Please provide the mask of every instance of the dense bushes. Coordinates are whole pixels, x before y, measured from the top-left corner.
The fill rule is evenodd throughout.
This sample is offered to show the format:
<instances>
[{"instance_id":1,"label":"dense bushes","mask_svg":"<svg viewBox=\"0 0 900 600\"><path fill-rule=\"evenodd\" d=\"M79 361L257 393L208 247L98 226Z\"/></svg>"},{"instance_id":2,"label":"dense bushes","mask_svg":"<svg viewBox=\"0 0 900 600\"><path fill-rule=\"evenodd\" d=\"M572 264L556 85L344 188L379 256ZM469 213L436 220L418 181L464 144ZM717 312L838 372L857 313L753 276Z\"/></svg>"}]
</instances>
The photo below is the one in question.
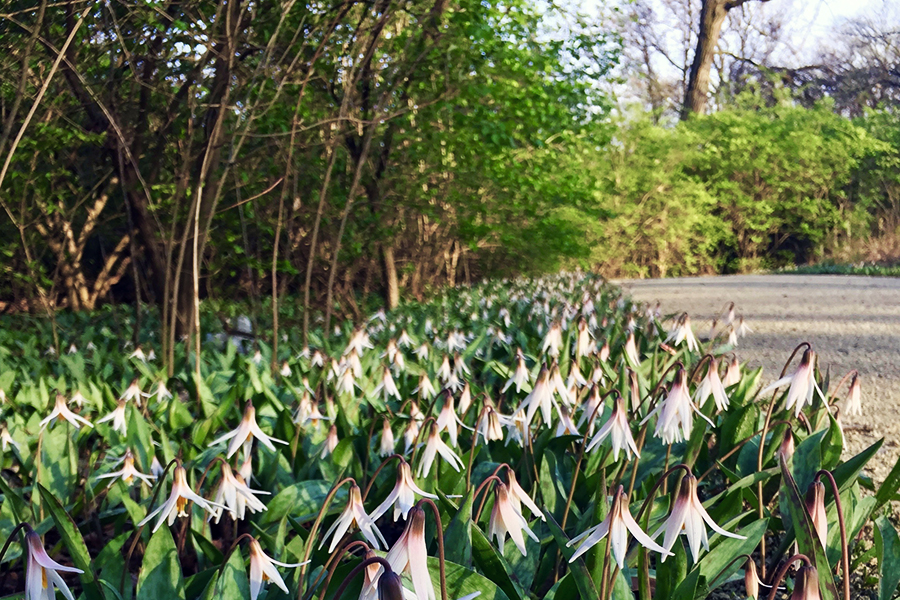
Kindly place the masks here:
<instances>
[{"instance_id":1,"label":"dense bushes","mask_svg":"<svg viewBox=\"0 0 900 600\"><path fill-rule=\"evenodd\" d=\"M609 213L607 217L583 224L587 258L574 258L609 275L661 276L743 271L808 261L835 254L856 240L868 239L873 227L897 228L898 143L888 143L897 130L885 124L897 119L888 113L877 113L855 123L833 113L826 103L807 110L786 99L772 107L759 104L749 95L732 108L667 127L653 124L644 116L623 120L612 143L595 153L593 186L597 203Z\"/></svg>"}]
</instances>

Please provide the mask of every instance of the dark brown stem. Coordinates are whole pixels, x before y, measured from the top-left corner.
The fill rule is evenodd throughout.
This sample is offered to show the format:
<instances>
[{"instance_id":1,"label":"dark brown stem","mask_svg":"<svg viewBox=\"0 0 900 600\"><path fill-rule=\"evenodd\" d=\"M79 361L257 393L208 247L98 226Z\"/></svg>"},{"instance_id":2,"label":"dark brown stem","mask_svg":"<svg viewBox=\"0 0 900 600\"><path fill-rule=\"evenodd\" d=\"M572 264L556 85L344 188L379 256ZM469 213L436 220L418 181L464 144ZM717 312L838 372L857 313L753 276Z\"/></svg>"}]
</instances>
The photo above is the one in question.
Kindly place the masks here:
<instances>
[{"instance_id":1,"label":"dark brown stem","mask_svg":"<svg viewBox=\"0 0 900 600\"><path fill-rule=\"evenodd\" d=\"M426 504L430 506L435 517L437 528L436 535L438 543L441 595L442 600L448 600L447 593L445 558L443 536L443 529L439 510L435 503L431 500L427 498L421 498L416 506L421 508L421 505Z\"/></svg>"},{"instance_id":2,"label":"dark brown stem","mask_svg":"<svg viewBox=\"0 0 900 600\"><path fill-rule=\"evenodd\" d=\"M322 576L327 570L327 576L323 585L319 596L319 600L324 600L326 593L340 560L344 553L348 552L355 547L364 547L367 551L371 548L365 542L357 540L343 545L330 557L325 569L322 570L317 578L310 587L311 593L315 588ZM334 597L337 600L338 596Z\"/></svg>"},{"instance_id":3,"label":"dark brown stem","mask_svg":"<svg viewBox=\"0 0 900 600\"><path fill-rule=\"evenodd\" d=\"M491 475L482 482L475 491L473 495L473 501L485 488L490 481L495 481L501 484L504 483L497 475ZM479 520L486 501L487 494L484 494L476 512L473 521L475 524Z\"/></svg>"},{"instance_id":4,"label":"dark brown stem","mask_svg":"<svg viewBox=\"0 0 900 600\"><path fill-rule=\"evenodd\" d=\"M720 458L716 459L716 462L720 462L725 460L740 450L744 445L763 432L764 430L760 429L742 440L732 449ZM704 472L698 479L698 483L711 473L712 471L716 469L718 465L714 463L711 467ZM781 424L791 425L790 421L782 420L777 420L770 423L770 427Z\"/></svg>"},{"instance_id":5,"label":"dark brown stem","mask_svg":"<svg viewBox=\"0 0 900 600\"><path fill-rule=\"evenodd\" d=\"M349 477L343 479L334 485L325 498L308 536L303 558L301 562L306 563L309 559L320 526L326 512L338 490L346 483L351 482L355 483L354 479ZM302 565L298 579L298 600L302 597L303 581L306 574L306 565Z\"/></svg>"},{"instance_id":6,"label":"dark brown stem","mask_svg":"<svg viewBox=\"0 0 900 600\"><path fill-rule=\"evenodd\" d=\"M352 570L350 572L338 588L333 598L336 600L340 600L343 596L344 591L354 578L368 566L372 564L379 564L384 568L385 572L392 572L390 564L386 559L379 557L372 557L364 560Z\"/></svg>"},{"instance_id":7,"label":"dark brown stem","mask_svg":"<svg viewBox=\"0 0 900 600\"><path fill-rule=\"evenodd\" d=\"M684 470L687 474L691 474L690 467L682 463L674 466L665 471L661 477L657 480L645 499L635 520L639 522L643 514L652 501L656 492L663 483L669 478L667 477L678 470Z\"/></svg>"},{"instance_id":8,"label":"dark brown stem","mask_svg":"<svg viewBox=\"0 0 900 600\"><path fill-rule=\"evenodd\" d=\"M370 491L372 486L376 480L381 471L387 464L389 462L395 459L404 460L402 456L395 453L385 458L379 466L369 481L366 487L362 496L362 501L365 501Z\"/></svg>"},{"instance_id":9,"label":"dark brown stem","mask_svg":"<svg viewBox=\"0 0 900 600\"><path fill-rule=\"evenodd\" d=\"M806 555L800 554L796 554L785 561L776 573L770 584L771 586L771 590L768 597L768 600L775 600L779 586L787 572L793 563L798 560L802 560L808 567L812 564L810 560Z\"/></svg>"},{"instance_id":10,"label":"dark brown stem","mask_svg":"<svg viewBox=\"0 0 900 600\"><path fill-rule=\"evenodd\" d=\"M844 600L850 600L850 579L849 556L849 549L847 539L847 534L841 502L839 496L839 488L831 472L823 469L817 472L815 479L817 481L824 475L829 480L834 498L838 517L841 536L842 560L843 584Z\"/></svg>"}]
</instances>

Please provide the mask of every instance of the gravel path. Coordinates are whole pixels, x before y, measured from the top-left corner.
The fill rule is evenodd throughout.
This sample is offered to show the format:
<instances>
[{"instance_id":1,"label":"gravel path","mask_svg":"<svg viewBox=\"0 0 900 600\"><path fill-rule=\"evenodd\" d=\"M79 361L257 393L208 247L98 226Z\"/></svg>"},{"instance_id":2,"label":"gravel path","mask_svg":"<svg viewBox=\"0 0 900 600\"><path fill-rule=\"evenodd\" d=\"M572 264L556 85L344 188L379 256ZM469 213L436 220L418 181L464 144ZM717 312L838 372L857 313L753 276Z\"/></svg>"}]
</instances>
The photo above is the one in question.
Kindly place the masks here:
<instances>
[{"instance_id":1,"label":"gravel path","mask_svg":"<svg viewBox=\"0 0 900 600\"><path fill-rule=\"evenodd\" d=\"M660 301L663 314L686 311L690 314L696 335L705 335L713 319L723 313L727 302L735 301L737 311L753 331L740 341L737 351L739 358L752 369L762 365L764 385L776 379L794 346L807 340L818 354L820 370L830 369L832 386L850 369L859 370L862 387L863 416L841 416L848 445L844 453L850 457L883 436L886 440L868 471L878 483L884 479L900 454L900 278L818 275L742 275L654 280L625 280L616 282L637 300L654 303ZM837 396L844 399L847 391L846 384Z\"/></svg>"}]
</instances>

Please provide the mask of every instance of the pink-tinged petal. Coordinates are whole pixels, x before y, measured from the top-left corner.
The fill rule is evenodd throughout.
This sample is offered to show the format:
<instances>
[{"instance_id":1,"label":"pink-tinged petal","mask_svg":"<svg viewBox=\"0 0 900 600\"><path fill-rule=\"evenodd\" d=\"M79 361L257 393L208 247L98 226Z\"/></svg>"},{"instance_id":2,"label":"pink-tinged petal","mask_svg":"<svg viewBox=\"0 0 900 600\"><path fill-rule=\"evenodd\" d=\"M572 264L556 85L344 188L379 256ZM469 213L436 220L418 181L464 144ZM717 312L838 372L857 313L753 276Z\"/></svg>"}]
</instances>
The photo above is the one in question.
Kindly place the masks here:
<instances>
[{"instance_id":1,"label":"pink-tinged petal","mask_svg":"<svg viewBox=\"0 0 900 600\"><path fill-rule=\"evenodd\" d=\"M661 554L671 556L672 553L655 543L638 525L628 511L626 507L622 512L622 518L628 530L636 540L644 546Z\"/></svg>"},{"instance_id":2,"label":"pink-tinged petal","mask_svg":"<svg viewBox=\"0 0 900 600\"><path fill-rule=\"evenodd\" d=\"M786 376L774 382L762 390L760 391L759 395L763 395L776 389L792 382L794 376Z\"/></svg>"}]
</instances>

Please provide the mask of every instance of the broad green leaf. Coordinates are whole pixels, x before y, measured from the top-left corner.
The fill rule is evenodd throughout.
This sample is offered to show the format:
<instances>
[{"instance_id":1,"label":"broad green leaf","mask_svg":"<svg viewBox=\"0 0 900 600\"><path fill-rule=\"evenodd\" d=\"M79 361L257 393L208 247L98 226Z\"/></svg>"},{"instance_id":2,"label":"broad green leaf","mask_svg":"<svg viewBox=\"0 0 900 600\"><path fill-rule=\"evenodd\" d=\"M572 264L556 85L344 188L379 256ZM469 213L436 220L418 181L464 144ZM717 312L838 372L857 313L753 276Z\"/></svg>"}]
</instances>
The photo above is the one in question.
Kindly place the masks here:
<instances>
[{"instance_id":1,"label":"broad green leaf","mask_svg":"<svg viewBox=\"0 0 900 600\"><path fill-rule=\"evenodd\" d=\"M184 599L184 582L176 547L168 526L163 526L152 535L145 551L137 583L136 600Z\"/></svg>"},{"instance_id":2,"label":"broad green leaf","mask_svg":"<svg viewBox=\"0 0 900 600\"><path fill-rule=\"evenodd\" d=\"M599 595L591 575L584 562L583 558L580 557L573 562L569 562L569 567L577 587L582 598L598 598ZM559 549L564 558L569 561L576 551L576 548L566 546L569 540L552 515L547 514L547 522Z\"/></svg>"},{"instance_id":3,"label":"broad green leaf","mask_svg":"<svg viewBox=\"0 0 900 600\"><path fill-rule=\"evenodd\" d=\"M891 600L900 582L900 536L892 523L886 517L882 516L875 520L876 527L874 533L875 542L879 571L878 600Z\"/></svg>"}]
</instances>

